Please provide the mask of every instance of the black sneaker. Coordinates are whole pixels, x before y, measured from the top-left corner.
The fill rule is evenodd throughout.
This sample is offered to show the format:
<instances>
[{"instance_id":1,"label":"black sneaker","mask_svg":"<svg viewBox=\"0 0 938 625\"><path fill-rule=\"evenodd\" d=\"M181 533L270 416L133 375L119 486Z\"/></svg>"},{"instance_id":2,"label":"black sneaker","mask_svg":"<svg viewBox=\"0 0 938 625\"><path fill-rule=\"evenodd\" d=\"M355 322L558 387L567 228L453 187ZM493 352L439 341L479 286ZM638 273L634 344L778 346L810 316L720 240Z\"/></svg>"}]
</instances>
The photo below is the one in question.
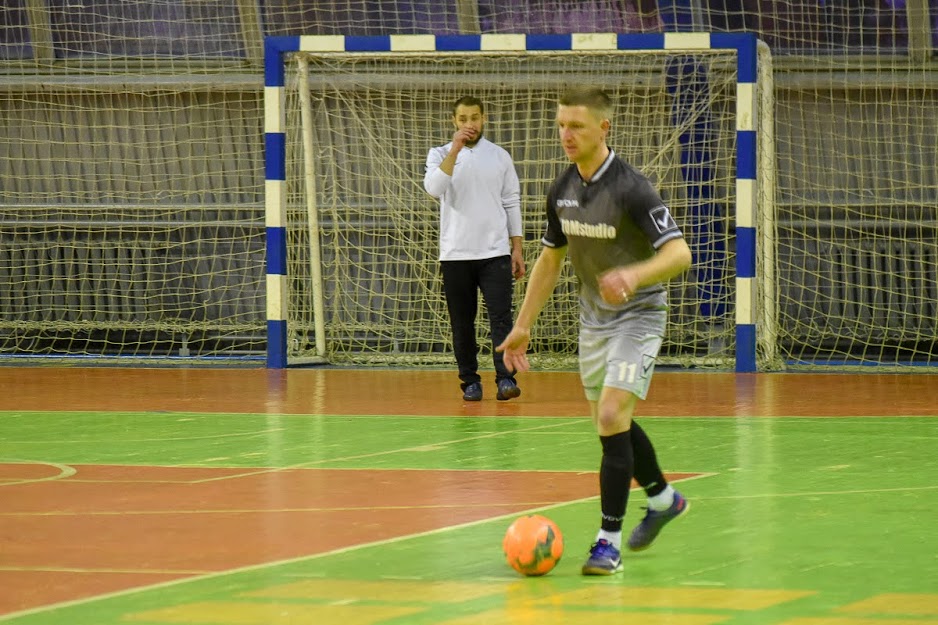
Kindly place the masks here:
<instances>
[{"instance_id":1,"label":"black sneaker","mask_svg":"<svg viewBox=\"0 0 938 625\"><path fill-rule=\"evenodd\" d=\"M689 502L679 493L675 491L673 504L667 509L660 511L648 509L643 519L633 530L627 542L630 551L639 551L649 548L663 527L674 519L684 514L689 508Z\"/></svg>"},{"instance_id":2,"label":"black sneaker","mask_svg":"<svg viewBox=\"0 0 938 625\"><path fill-rule=\"evenodd\" d=\"M520 389L514 381L509 378L504 378L498 382L497 400L503 401L519 397L521 393Z\"/></svg>"},{"instance_id":3,"label":"black sneaker","mask_svg":"<svg viewBox=\"0 0 938 625\"><path fill-rule=\"evenodd\" d=\"M465 386L463 396L464 401L479 401L483 398L482 386L480 382L475 382Z\"/></svg>"}]
</instances>

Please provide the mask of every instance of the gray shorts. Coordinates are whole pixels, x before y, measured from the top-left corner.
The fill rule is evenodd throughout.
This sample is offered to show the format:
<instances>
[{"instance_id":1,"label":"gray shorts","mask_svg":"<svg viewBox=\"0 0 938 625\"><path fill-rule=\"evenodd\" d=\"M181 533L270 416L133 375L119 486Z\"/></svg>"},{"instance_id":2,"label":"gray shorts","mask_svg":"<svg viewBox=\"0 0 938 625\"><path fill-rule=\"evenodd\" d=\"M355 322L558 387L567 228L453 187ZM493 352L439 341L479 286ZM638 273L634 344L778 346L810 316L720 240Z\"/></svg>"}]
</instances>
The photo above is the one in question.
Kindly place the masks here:
<instances>
[{"instance_id":1,"label":"gray shorts","mask_svg":"<svg viewBox=\"0 0 938 625\"><path fill-rule=\"evenodd\" d=\"M586 397L589 401L598 401L604 385L630 392L642 400L646 397L657 357L662 344L667 315L665 310L646 309L632 312L618 321L615 328L605 328L601 330L581 328L579 335L579 360L580 374Z\"/></svg>"}]
</instances>

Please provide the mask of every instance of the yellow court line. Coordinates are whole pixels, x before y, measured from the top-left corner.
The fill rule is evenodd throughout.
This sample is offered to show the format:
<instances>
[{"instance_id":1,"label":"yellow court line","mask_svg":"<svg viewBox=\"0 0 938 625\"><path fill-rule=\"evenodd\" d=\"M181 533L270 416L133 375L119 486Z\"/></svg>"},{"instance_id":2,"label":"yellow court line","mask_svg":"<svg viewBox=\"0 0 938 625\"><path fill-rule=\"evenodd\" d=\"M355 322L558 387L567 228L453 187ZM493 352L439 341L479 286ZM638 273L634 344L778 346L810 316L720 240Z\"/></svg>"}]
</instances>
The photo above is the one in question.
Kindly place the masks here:
<instances>
[{"instance_id":1,"label":"yellow court line","mask_svg":"<svg viewBox=\"0 0 938 625\"><path fill-rule=\"evenodd\" d=\"M266 603L210 601L182 605L170 608L127 614L122 619L129 621L143 621L163 623L184 623L188 625L206 624L219 625L295 625L301 623L318 624L373 625L387 620L422 612L422 608L403 606L361 606L339 605L316 605L292 603Z\"/></svg>"},{"instance_id":2,"label":"yellow court line","mask_svg":"<svg viewBox=\"0 0 938 625\"><path fill-rule=\"evenodd\" d=\"M703 614L635 612L629 613L585 610L581 611L548 610L542 609L514 609L509 607L505 610L495 610L447 620L438 623L437 625L594 625L598 623L636 623L642 625L712 625L727 620L725 615Z\"/></svg>"},{"instance_id":3,"label":"yellow court line","mask_svg":"<svg viewBox=\"0 0 938 625\"><path fill-rule=\"evenodd\" d=\"M890 615L909 615L938 616L938 594L918 593L886 593L878 595L850 604L841 607L838 611L853 612L860 612Z\"/></svg>"},{"instance_id":4,"label":"yellow court line","mask_svg":"<svg viewBox=\"0 0 938 625\"><path fill-rule=\"evenodd\" d=\"M819 617L817 618L807 617L805 618L796 618L779 623L778 625L938 625L938 620L930 619L925 620L921 619L887 619L852 617Z\"/></svg>"},{"instance_id":5,"label":"yellow court line","mask_svg":"<svg viewBox=\"0 0 938 625\"><path fill-rule=\"evenodd\" d=\"M443 582L394 580L375 581L359 580L340 580L318 579L279 585L245 593L240 596L279 599L312 599L349 602L358 601L374 601L415 603L450 603L474 600L506 592L505 585L498 583Z\"/></svg>"},{"instance_id":6,"label":"yellow court line","mask_svg":"<svg viewBox=\"0 0 938 625\"><path fill-rule=\"evenodd\" d=\"M754 611L761 610L815 594L811 591L771 589L662 587L645 587L598 585L592 585L570 592L558 593L557 600L565 605L614 607L619 608L651 608L706 609L740 611Z\"/></svg>"}]
</instances>

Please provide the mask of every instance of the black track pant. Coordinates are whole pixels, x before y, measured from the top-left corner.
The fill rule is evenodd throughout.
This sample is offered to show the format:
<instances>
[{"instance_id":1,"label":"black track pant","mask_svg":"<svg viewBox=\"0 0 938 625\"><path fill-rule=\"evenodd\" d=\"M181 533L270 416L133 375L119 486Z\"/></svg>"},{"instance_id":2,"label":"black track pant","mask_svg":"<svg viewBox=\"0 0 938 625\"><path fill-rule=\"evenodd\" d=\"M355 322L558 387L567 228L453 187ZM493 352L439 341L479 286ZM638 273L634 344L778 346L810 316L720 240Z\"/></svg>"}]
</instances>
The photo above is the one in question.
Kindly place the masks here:
<instances>
[{"instance_id":1,"label":"black track pant","mask_svg":"<svg viewBox=\"0 0 938 625\"><path fill-rule=\"evenodd\" d=\"M497 381L506 378L514 379L504 366L502 354L494 351L494 347L501 343L507 336L513 326L512 307L513 282L510 255L483 260L441 261L444 290L452 328L454 351L463 388L469 384L481 381L478 372L478 348L475 325L479 292L481 291L488 315L493 346L493 358Z\"/></svg>"}]
</instances>

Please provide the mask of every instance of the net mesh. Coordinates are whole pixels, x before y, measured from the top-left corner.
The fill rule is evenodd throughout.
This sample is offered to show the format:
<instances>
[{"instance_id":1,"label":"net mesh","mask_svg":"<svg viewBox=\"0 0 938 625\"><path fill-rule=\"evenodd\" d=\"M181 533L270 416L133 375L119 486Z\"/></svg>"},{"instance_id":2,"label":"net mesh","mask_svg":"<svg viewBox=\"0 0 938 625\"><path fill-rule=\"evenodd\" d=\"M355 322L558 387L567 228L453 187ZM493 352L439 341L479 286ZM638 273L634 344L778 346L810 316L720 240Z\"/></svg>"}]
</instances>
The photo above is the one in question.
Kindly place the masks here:
<instances>
[{"instance_id":1,"label":"net mesh","mask_svg":"<svg viewBox=\"0 0 938 625\"><path fill-rule=\"evenodd\" d=\"M750 31L769 44L774 58L775 162L760 171L760 190L778 203L761 230L760 274L768 286L762 298L769 322L758 329L773 366L826 366L843 363L892 368L913 364L935 364L938 330L936 229L938 137L935 120L934 56L938 0L815 1L809 0L239 0L6 0L0 13L0 311L0 358L25 355L263 357L265 346L264 266L263 37L269 35L345 34ZM525 153L518 117L493 94L492 135L520 157ZM447 138L443 106L418 118L424 136L410 140L416 153ZM400 289L435 293L435 274L412 282L388 269L381 286L401 279ZM430 233L421 230L424 242L399 252L412 265L432 254ZM544 345L565 353L569 340L560 327L551 335L542 327ZM654 167L655 156L637 151L627 155L644 167ZM677 313L672 332L687 332L689 314ZM399 167L418 180L422 159ZM536 224L541 216L526 204L526 222ZM531 186L551 178L546 174L530 174ZM697 300L732 297L728 289ZM427 354L440 348L437 338L426 343ZM553 300L569 310L568 293ZM439 322L439 307L422 312ZM730 258L733 238L723 237ZM615 139L624 152L629 138ZM679 292L675 301L694 301Z\"/></svg>"},{"instance_id":2,"label":"net mesh","mask_svg":"<svg viewBox=\"0 0 938 625\"><path fill-rule=\"evenodd\" d=\"M288 103L289 250L291 283L291 347L299 359L316 345L310 336L315 327L311 290L307 193L313 191L321 234L325 327L331 362L428 362L451 359L448 323L439 274L439 205L421 188L428 149L450 141L452 103L466 93L466 84L486 105L486 136L509 151L515 162L521 184L526 259L531 264L538 252L545 222L544 197L549 184L566 165L555 131L556 100L566 84L602 85L618 104L609 145L655 180L684 230L698 263L688 278L671 284L672 315L664 352L671 361L725 363L733 353L732 313L734 262L731 226L735 189L735 53L722 51L695 55L580 53L546 54L333 55L306 57L312 112L313 151L308 156L302 147L299 80L292 81ZM569 365L576 352L578 324L577 287L568 267L532 335L532 352L538 360ZM479 341L490 354L491 347L481 324ZM311 160L313 176L303 178L306 156ZM525 281L517 285L518 304Z\"/></svg>"},{"instance_id":3,"label":"net mesh","mask_svg":"<svg viewBox=\"0 0 938 625\"><path fill-rule=\"evenodd\" d=\"M262 187L255 174L262 165L258 152L245 154L242 148L260 135L259 93L191 86L171 90L159 85L113 83L109 85L24 85L0 96L1 183L4 200L0 207L0 340L4 353L55 356L195 357L240 356L263 350L263 263L264 245Z\"/></svg>"},{"instance_id":4,"label":"net mesh","mask_svg":"<svg viewBox=\"0 0 938 625\"><path fill-rule=\"evenodd\" d=\"M881 367L934 363L938 294L938 251L936 214L938 181L933 163L938 136L935 118L926 112L937 105L934 89L922 86L865 87L851 79L806 88L797 84L805 77L779 75L775 78L795 83L778 98L779 120L777 131L778 167L777 244L778 344L781 352L792 366L875 364Z\"/></svg>"}]
</instances>

